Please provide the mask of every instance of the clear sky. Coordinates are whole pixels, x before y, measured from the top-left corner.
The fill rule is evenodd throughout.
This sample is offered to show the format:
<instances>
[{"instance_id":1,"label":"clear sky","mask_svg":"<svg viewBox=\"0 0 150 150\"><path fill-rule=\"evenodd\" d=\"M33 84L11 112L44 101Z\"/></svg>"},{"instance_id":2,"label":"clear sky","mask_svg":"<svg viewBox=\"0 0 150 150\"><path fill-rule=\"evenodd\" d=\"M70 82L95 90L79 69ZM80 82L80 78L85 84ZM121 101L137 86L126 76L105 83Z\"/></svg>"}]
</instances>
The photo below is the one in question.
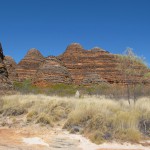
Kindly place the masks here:
<instances>
[{"instance_id":1,"label":"clear sky","mask_svg":"<svg viewBox=\"0 0 150 150\"><path fill-rule=\"evenodd\" d=\"M64 52L66 48L69 44L74 42L79 43L86 49L90 49L93 47L98 46L112 53L119 54L123 53L126 47L131 47L137 55L146 57L146 61L150 64L150 0L0 0L0 40L3 46L4 51L5 55L10 55L18 62L21 60L30 48L36 48L41 51L44 56L53 55L58 55Z\"/></svg>"}]
</instances>

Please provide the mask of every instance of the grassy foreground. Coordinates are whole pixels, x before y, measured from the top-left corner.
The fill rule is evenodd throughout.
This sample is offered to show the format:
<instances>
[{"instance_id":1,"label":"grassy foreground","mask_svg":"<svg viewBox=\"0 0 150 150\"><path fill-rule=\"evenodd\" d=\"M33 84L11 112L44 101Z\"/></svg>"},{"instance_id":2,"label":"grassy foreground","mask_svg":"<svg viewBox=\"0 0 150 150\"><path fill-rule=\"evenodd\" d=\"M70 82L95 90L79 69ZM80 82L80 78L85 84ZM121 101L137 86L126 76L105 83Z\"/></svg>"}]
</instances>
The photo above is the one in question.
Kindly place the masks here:
<instances>
[{"instance_id":1,"label":"grassy foreground","mask_svg":"<svg viewBox=\"0 0 150 150\"><path fill-rule=\"evenodd\" d=\"M118 101L104 98L106 97L84 97L79 99L71 97L70 98L64 97L63 98L54 96L34 95L22 95L18 95L4 96L0 99L0 119L9 116L13 118L13 119L21 115L26 117L26 123L38 123L44 125L48 125L53 126L57 123L62 121L66 123L62 127L67 129L73 133L79 132L90 139L93 142L98 144L107 141L115 140L122 141L138 142L145 137L150 137L150 98L142 98L137 101L135 105L133 103L129 106L127 101L123 100Z\"/></svg>"}]
</instances>

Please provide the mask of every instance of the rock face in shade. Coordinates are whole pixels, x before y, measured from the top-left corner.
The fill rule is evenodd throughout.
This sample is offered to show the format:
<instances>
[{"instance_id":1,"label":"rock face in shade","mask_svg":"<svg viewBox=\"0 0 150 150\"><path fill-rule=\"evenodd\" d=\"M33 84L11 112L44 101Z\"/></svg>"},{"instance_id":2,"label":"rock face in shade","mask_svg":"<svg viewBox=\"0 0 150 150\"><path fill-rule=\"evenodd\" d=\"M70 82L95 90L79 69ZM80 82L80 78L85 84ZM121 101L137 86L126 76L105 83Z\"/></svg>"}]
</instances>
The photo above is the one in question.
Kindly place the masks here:
<instances>
[{"instance_id":1,"label":"rock face in shade","mask_svg":"<svg viewBox=\"0 0 150 150\"><path fill-rule=\"evenodd\" d=\"M45 86L58 83L63 83L68 84L72 82L72 81L71 77L67 69L62 63L60 60L53 56L50 56L45 59L45 60L40 66L34 78L33 83L38 86Z\"/></svg>"},{"instance_id":2,"label":"rock face in shade","mask_svg":"<svg viewBox=\"0 0 150 150\"><path fill-rule=\"evenodd\" d=\"M63 54L59 56L59 58L65 65L70 73L74 83L76 84L80 84L85 83L83 84L88 84L92 82L95 83L99 83L103 81L106 81L110 83L114 83L116 80L116 59L115 55L111 54L107 51L104 50L97 47L90 50L84 50L82 46L80 44L74 43L70 45L69 45L66 50Z\"/></svg>"},{"instance_id":3,"label":"rock face in shade","mask_svg":"<svg viewBox=\"0 0 150 150\"><path fill-rule=\"evenodd\" d=\"M84 77L83 78L82 82L80 83L84 85L95 84L107 83L107 81L100 77L101 76L96 73L92 72L86 72Z\"/></svg>"},{"instance_id":4,"label":"rock face in shade","mask_svg":"<svg viewBox=\"0 0 150 150\"><path fill-rule=\"evenodd\" d=\"M37 49L33 48L34 49L30 49L27 53L25 57L21 60L17 66L16 70L18 75L18 80L21 81L28 79L32 79L35 74L36 74L37 70L42 62L44 61L44 57L42 55Z\"/></svg>"},{"instance_id":5,"label":"rock face in shade","mask_svg":"<svg viewBox=\"0 0 150 150\"><path fill-rule=\"evenodd\" d=\"M9 56L5 56L4 59L4 63L8 72L8 77L12 82L17 81L18 81L18 75L16 71L17 64L16 63L13 58Z\"/></svg>"},{"instance_id":6,"label":"rock face in shade","mask_svg":"<svg viewBox=\"0 0 150 150\"><path fill-rule=\"evenodd\" d=\"M12 85L8 78L8 73L5 65L3 61L4 59L3 50L0 42L0 92L3 91L12 89Z\"/></svg>"}]
</instances>

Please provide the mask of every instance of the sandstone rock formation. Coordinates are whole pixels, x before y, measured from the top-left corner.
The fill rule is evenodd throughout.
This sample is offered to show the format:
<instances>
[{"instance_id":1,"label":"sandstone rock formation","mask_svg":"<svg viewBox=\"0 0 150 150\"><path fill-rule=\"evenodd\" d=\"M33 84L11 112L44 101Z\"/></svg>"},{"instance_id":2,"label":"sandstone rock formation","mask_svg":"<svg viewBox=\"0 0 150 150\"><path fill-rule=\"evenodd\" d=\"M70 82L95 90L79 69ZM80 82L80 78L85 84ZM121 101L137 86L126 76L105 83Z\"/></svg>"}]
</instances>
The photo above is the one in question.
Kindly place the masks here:
<instances>
[{"instance_id":1,"label":"sandstone rock formation","mask_svg":"<svg viewBox=\"0 0 150 150\"><path fill-rule=\"evenodd\" d=\"M12 89L12 85L8 78L8 73L5 65L3 61L4 59L3 50L0 42L0 92L3 91Z\"/></svg>"},{"instance_id":2,"label":"sandstone rock formation","mask_svg":"<svg viewBox=\"0 0 150 150\"><path fill-rule=\"evenodd\" d=\"M32 79L35 74L36 74L37 70L42 62L44 61L44 57L42 55L37 49L33 48L34 49L30 49L27 53L25 57L21 60L17 66L16 70L17 72L19 81L22 81L28 79Z\"/></svg>"},{"instance_id":3,"label":"sandstone rock formation","mask_svg":"<svg viewBox=\"0 0 150 150\"><path fill-rule=\"evenodd\" d=\"M63 65L61 61L60 60L53 56L50 56L46 58L44 62L40 65L38 70L34 78L33 83L36 85L41 86L45 86L58 83L63 83L68 84L72 82L70 81L72 81L69 73L66 67L64 66Z\"/></svg>"},{"instance_id":4,"label":"sandstone rock formation","mask_svg":"<svg viewBox=\"0 0 150 150\"><path fill-rule=\"evenodd\" d=\"M86 84L84 85L93 84L98 84L103 82L114 83L128 84L137 83L141 82L141 78L147 69L146 68L143 64L137 62L129 62L132 69L132 71L136 72L130 76L130 78L125 79L124 77L124 73L120 71L123 69L119 69L118 65L123 62L120 62L120 55L118 55L112 54L107 51L97 47L95 47L90 50L84 50L84 49L81 45L77 43L72 43L74 44L69 45L64 53L58 57L65 65L70 73L73 80L73 83L78 84ZM125 64L127 68L128 68L128 64ZM131 66L131 63L134 64Z\"/></svg>"},{"instance_id":5,"label":"sandstone rock formation","mask_svg":"<svg viewBox=\"0 0 150 150\"><path fill-rule=\"evenodd\" d=\"M16 71L17 64L16 63L13 58L9 56L5 56L4 59L4 63L8 72L8 77L12 82L17 81L18 81L18 75Z\"/></svg>"},{"instance_id":6,"label":"sandstone rock formation","mask_svg":"<svg viewBox=\"0 0 150 150\"><path fill-rule=\"evenodd\" d=\"M121 83L125 84L128 82L132 82L127 79L123 78L124 75L117 67L119 63L119 55L112 54L107 51L102 49L98 47L95 47L90 50L85 50L81 45L77 43L73 43L67 47L66 51L62 55L55 57L51 56L44 58L38 50L34 49L29 50L25 57L21 60L17 66L13 60L9 57L4 58L2 51L0 52L1 57L1 61L4 59L9 74L9 78L13 81L18 79L18 81L23 81L26 79L31 79L34 84L38 86L45 86L57 83L62 83L69 84L71 83L80 85L81 84L85 85L106 83ZM137 75L129 79L135 82L139 82L142 75ZM137 64L132 68L138 72L141 66ZM4 70L6 70L3 63L2 61L1 67ZM7 71L2 72L7 76ZM16 67L16 72L14 71Z\"/></svg>"},{"instance_id":7,"label":"sandstone rock formation","mask_svg":"<svg viewBox=\"0 0 150 150\"><path fill-rule=\"evenodd\" d=\"M106 81L110 83L114 83L117 79L116 78L116 69L115 71L116 65L116 60L115 55L109 53L109 52L102 49L98 48L97 47L90 50L84 50L82 46L80 44L74 43L70 45L69 45L66 50L63 54L59 56L59 58L65 65L68 69L75 84L82 84L80 83L88 84L92 82L95 83L99 83L103 81Z\"/></svg>"}]
</instances>

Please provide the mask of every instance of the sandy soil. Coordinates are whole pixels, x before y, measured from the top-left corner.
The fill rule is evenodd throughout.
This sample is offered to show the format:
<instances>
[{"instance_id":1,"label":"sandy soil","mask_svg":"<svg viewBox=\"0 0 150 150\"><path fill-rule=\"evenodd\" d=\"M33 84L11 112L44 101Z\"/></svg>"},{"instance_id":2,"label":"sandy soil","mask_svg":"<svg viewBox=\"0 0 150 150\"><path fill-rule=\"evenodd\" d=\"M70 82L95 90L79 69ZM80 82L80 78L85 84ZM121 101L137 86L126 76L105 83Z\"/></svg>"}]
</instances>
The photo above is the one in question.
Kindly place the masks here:
<instances>
[{"instance_id":1,"label":"sandy soil","mask_svg":"<svg viewBox=\"0 0 150 150\"><path fill-rule=\"evenodd\" d=\"M30 125L32 126L27 126L19 128L19 127L12 128L6 127L0 127L0 150L59 150L57 149L64 150L150 150L150 146L145 147L141 145L132 145L128 143L121 144L117 143L105 143L101 145L97 145L92 143L81 135L70 134L66 131L61 129L61 127L49 128L51 127L42 127L38 125Z\"/></svg>"},{"instance_id":2,"label":"sandy soil","mask_svg":"<svg viewBox=\"0 0 150 150\"><path fill-rule=\"evenodd\" d=\"M96 145L96 144L90 142L89 140L82 136L77 134L71 134L70 135L68 131L62 129L63 122L58 125L54 127L46 126L41 126L38 124L27 124L24 117L20 116L21 117L16 118L15 124L9 117L5 118L1 118L0 120L0 124L2 124L2 122L5 122L5 127L0 126L0 150L59 150L110 150L150 150L150 141L145 142L145 141L141 144L137 145L133 145L128 143L120 144L115 142L111 143L104 143L100 145Z\"/></svg>"}]
</instances>

